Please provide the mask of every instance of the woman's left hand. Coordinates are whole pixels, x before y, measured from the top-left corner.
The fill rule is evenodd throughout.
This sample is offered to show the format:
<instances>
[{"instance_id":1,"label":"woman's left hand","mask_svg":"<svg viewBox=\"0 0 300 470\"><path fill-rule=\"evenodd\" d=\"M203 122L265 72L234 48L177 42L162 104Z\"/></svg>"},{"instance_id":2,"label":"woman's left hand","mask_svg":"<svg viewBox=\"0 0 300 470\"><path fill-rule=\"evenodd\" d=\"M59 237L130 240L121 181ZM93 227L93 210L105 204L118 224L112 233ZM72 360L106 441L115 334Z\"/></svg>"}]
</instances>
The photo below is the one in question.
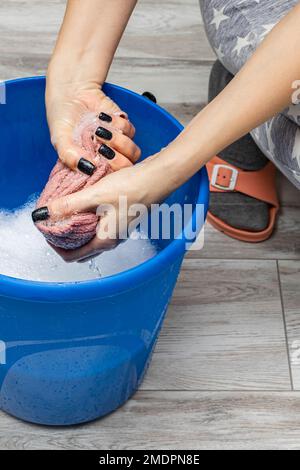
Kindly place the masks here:
<instances>
[{"instance_id":1,"label":"woman's left hand","mask_svg":"<svg viewBox=\"0 0 300 470\"><path fill-rule=\"evenodd\" d=\"M62 85L58 82L49 80L47 85L46 102L48 123L50 128L51 140L62 162L72 170L81 169L78 163L84 159L93 164L90 154L74 143L74 130L78 125L83 115L90 112L100 116L99 127L103 135L96 134L95 138L103 148L103 155L108 157L110 165L114 171L131 166L139 159L141 153L139 148L132 140L135 134L135 129L128 119L126 114L121 111L117 104L112 101L101 89L99 85L82 84L78 87L71 83Z\"/></svg>"}]
</instances>

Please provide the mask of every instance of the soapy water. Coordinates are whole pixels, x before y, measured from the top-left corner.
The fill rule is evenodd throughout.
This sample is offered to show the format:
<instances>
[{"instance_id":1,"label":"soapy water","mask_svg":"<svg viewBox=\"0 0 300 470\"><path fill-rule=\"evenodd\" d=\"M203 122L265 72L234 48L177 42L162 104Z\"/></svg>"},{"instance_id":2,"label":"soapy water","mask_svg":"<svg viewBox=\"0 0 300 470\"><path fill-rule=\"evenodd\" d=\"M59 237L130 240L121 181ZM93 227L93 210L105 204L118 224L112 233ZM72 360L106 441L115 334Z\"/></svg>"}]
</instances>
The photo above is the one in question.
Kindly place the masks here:
<instances>
[{"instance_id":1,"label":"soapy water","mask_svg":"<svg viewBox=\"0 0 300 470\"><path fill-rule=\"evenodd\" d=\"M98 279L119 273L134 267L154 257L157 252L155 246L138 231L134 232L130 238L111 251L106 252L85 263L67 263L48 245L43 236L35 227L31 218L31 214L36 204L36 198L32 198L26 205L12 212L8 212L0 209L0 274L24 280L47 282L72 282Z\"/></svg>"}]
</instances>

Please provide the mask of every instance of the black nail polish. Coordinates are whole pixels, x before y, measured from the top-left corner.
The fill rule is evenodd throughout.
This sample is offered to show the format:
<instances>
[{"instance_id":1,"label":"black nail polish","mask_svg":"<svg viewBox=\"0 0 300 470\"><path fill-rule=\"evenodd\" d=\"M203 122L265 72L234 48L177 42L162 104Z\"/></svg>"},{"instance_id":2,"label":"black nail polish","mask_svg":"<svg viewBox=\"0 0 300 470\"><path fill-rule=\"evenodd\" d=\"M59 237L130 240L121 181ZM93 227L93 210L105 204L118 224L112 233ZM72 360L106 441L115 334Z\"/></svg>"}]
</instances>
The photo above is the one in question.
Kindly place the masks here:
<instances>
[{"instance_id":1,"label":"black nail polish","mask_svg":"<svg viewBox=\"0 0 300 470\"><path fill-rule=\"evenodd\" d=\"M155 103L157 103L157 100L155 96L150 92L147 91L143 93L142 96L145 96L143 97L147 98L151 101Z\"/></svg>"},{"instance_id":2,"label":"black nail polish","mask_svg":"<svg viewBox=\"0 0 300 470\"><path fill-rule=\"evenodd\" d=\"M115 151L105 144L102 144L99 148L98 152L99 152L100 155L102 155L109 160L111 160L116 156Z\"/></svg>"},{"instance_id":3,"label":"black nail polish","mask_svg":"<svg viewBox=\"0 0 300 470\"><path fill-rule=\"evenodd\" d=\"M99 127L96 131L96 136L103 139L107 140L111 140L113 136L111 132L108 130L102 127Z\"/></svg>"},{"instance_id":4,"label":"black nail polish","mask_svg":"<svg viewBox=\"0 0 300 470\"><path fill-rule=\"evenodd\" d=\"M42 221L46 221L50 216L49 211L47 207L42 207L32 212L32 219L34 223L36 223Z\"/></svg>"},{"instance_id":5,"label":"black nail polish","mask_svg":"<svg viewBox=\"0 0 300 470\"><path fill-rule=\"evenodd\" d=\"M94 164L84 158L81 158L78 163L78 169L83 173L89 176L93 175L94 171L95 173L96 168Z\"/></svg>"},{"instance_id":6,"label":"black nail polish","mask_svg":"<svg viewBox=\"0 0 300 470\"><path fill-rule=\"evenodd\" d=\"M99 116L99 118L101 121L108 122L108 123L112 122L112 117L109 115L105 113L101 112Z\"/></svg>"}]
</instances>

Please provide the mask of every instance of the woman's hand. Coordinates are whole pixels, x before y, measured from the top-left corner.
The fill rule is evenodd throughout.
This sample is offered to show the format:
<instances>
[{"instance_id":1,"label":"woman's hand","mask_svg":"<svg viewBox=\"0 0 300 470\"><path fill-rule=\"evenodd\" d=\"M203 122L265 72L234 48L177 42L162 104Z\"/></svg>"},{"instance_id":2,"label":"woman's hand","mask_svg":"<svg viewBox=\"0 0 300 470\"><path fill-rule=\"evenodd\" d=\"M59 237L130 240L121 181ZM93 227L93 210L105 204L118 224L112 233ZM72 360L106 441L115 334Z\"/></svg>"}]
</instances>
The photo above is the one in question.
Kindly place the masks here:
<instances>
[{"instance_id":1,"label":"woman's hand","mask_svg":"<svg viewBox=\"0 0 300 470\"><path fill-rule=\"evenodd\" d=\"M146 212L152 203L157 203L164 199L170 189L164 180L164 174L155 164L156 156L130 168L126 168L107 176L94 185L81 191L49 203L48 209L52 219L59 220L76 213L91 211L96 212L101 218L96 237L87 245L77 250L70 251L55 249L67 262L83 260L95 256L116 246L122 238L126 238L130 224L137 217Z\"/></svg>"},{"instance_id":2,"label":"woman's hand","mask_svg":"<svg viewBox=\"0 0 300 470\"><path fill-rule=\"evenodd\" d=\"M106 78L117 47L130 16L136 4L136 0L92 0L86 1L68 0L64 18L49 66L47 74L46 103L48 121L50 129L52 142L58 153L61 160L73 170L77 169L79 160L91 158L73 143L73 130L79 122L82 114L90 111L98 114L105 113L102 127L106 128L107 119L113 118L109 124L122 132L113 132L113 136L108 135L98 138L100 142L112 148L116 155L110 163L114 170L133 164L138 158L141 153L132 141L134 134L134 129L124 114L118 115L121 111L118 106L107 97L101 90Z\"/></svg>"},{"instance_id":3,"label":"woman's hand","mask_svg":"<svg viewBox=\"0 0 300 470\"><path fill-rule=\"evenodd\" d=\"M104 129L103 133L95 136L99 144L104 144L104 150L109 152L109 162L114 170L130 166L138 160L140 156L140 149L134 144L133 139L135 132L134 126L129 121L126 116L114 102L101 91L100 86L95 85L83 84L76 86L71 83L60 84L59 80L54 78L48 81L47 85L46 100L47 114L51 137L51 141L58 153L59 157L63 163L73 170L82 169L79 163L83 159L91 161L91 155L80 147L74 143L74 130L85 113L92 112L100 116L100 129Z\"/></svg>"}]
</instances>

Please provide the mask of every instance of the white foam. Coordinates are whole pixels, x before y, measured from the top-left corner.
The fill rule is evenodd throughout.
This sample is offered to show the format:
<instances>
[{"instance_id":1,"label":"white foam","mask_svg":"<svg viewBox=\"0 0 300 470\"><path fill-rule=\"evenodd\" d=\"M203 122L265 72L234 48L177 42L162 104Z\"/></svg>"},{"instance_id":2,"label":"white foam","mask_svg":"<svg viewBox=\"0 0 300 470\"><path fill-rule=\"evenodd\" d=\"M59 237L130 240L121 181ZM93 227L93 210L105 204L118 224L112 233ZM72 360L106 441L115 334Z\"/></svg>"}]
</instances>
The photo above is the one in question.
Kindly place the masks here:
<instances>
[{"instance_id":1,"label":"white foam","mask_svg":"<svg viewBox=\"0 0 300 470\"><path fill-rule=\"evenodd\" d=\"M26 280L49 282L70 282L96 279L119 273L138 265L155 256L156 250L149 240L145 240L138 232L134 234L135 239L130 239L121 244L115 249L105 253L87 263L76 263L68 264L64 262L46 242L43 236L35 227L31 218L31 213L35 207L35 201L31 201L25 206L13 212L0 211L0 274Z\"/></svg>"}]
</instances>

